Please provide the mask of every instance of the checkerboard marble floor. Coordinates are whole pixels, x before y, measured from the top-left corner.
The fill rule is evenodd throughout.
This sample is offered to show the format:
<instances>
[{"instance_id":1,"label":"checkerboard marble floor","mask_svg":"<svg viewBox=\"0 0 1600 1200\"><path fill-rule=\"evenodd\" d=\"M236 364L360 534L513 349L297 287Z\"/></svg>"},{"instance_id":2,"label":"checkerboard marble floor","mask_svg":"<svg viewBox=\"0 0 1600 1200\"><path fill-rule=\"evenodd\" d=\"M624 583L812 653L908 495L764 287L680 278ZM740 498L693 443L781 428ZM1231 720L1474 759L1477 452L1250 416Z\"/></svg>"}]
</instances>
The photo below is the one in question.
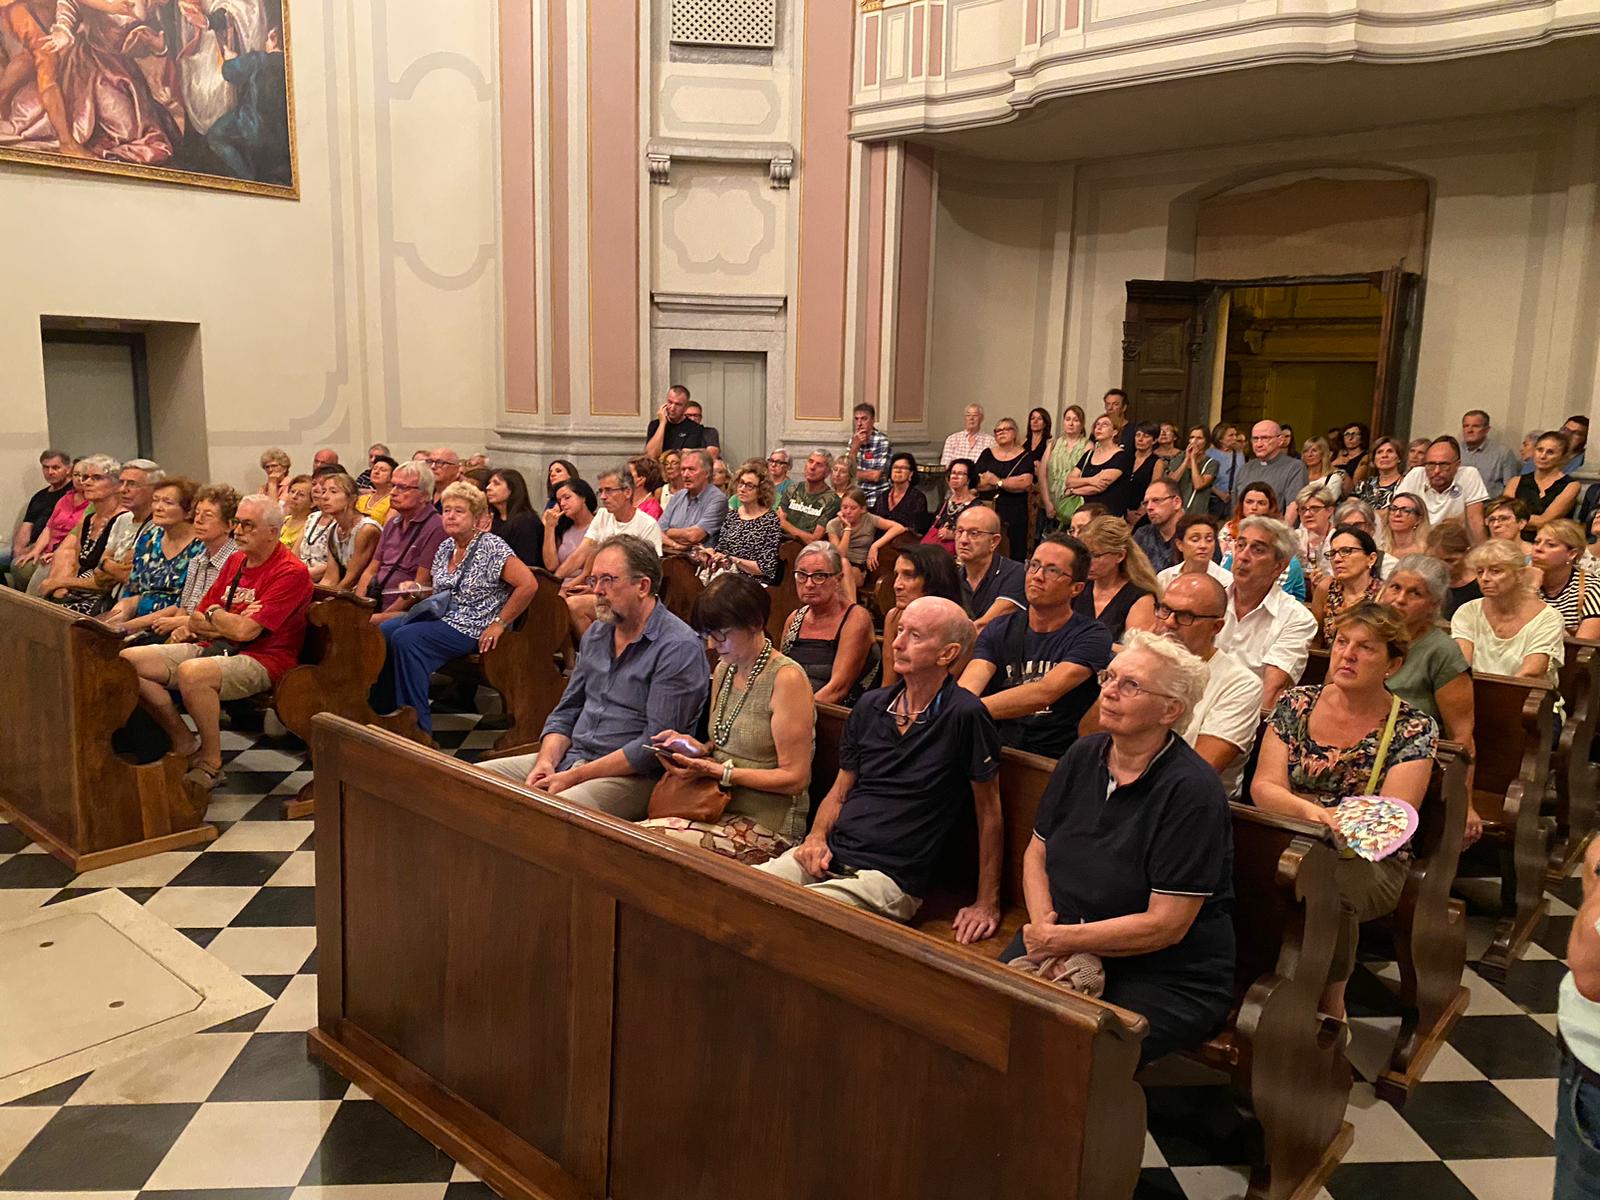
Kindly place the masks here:
<instances>
[{"instance_id":1,"label":"checkerboard marble floor","mask_svg":"<svg viewBox=\"0 0 1600 1200\"><path fill-rule=\"evenodd\" d=\"M113 1200L465 1200L494 1193L353 1086L306 1055L304 1033L315 1021L314 823L282 821L279 806L308 778L304 754L292 739L225 733L227 777L208 810L222 834L202 850L169 853L77 876L0 823L0 924L95 889L118 888L276 998L271 1006L0 1107L0 1200L76 1196ZM1580 886L1572 879L1551 902L1546 926L1503 986L1467 972L1472 1005L1403 1112L1375 1099L1370 1083L1357 1081L1350 1108L1355 1143L1319 1200L1536 1200L1550 1196L1558 1058L1555 1017L1561 962ZM1241 1196L1258 1142L1212 1077L1179 1075L1148 1087L1149 1131L1138 1200L1217 1200ZM1393 963L1366 962L1351 983L1352 1057L1363 1079L1371 1078L1398 1021L1383 977L1394 978ZM457 756L474 761L497 737L469 713L437 716L435 738ZM1473 910L1468 949L1476 956L1489 941L1490 916Z\"/></svg>"}]
</instances>

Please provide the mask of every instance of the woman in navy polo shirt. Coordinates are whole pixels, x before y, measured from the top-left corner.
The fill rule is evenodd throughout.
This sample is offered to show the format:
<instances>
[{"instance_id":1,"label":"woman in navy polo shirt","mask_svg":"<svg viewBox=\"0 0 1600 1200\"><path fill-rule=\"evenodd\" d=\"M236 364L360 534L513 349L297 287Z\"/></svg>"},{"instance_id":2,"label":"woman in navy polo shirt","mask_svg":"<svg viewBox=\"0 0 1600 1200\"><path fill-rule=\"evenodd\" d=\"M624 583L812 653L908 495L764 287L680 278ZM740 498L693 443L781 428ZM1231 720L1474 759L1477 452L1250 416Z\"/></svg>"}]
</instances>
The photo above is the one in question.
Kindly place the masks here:
<instances>
[{"instance_id":1,"label":"woman in navy polo shirt","mask_svg":"<svg viewBox=\"0 0 1600 1200\"><path fill-rule=\"evenodd\" d=\"M1207 678L1206 664L1173 641L1140 631L1129 632L1124 649L1101 674L1101 732L1080 738L1061 759L1041 801L1024 863L1024 890L1030 920L1000 957L1005 962L1027 954L1036 961L1085 951L1102 958L1106 976L1104 1000L1143 1014L1151 1026L1140 1053L1143 1062L1202 1043L1222 1025L1232 1007L1236 948L1231 915L1231 817L1220 777L1173 730L1202 698Z\"/></svg>"}]
</instances>

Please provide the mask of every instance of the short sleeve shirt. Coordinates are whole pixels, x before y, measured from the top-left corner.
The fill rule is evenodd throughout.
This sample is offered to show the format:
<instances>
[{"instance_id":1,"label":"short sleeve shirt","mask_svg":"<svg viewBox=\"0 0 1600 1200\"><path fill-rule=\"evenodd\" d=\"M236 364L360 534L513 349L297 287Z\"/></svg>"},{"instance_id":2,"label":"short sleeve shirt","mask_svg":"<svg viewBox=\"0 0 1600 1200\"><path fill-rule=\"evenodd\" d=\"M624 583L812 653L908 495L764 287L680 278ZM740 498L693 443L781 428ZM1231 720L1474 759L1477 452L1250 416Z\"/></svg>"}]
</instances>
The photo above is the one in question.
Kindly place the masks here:
<instances>
[{"instance_id":1,"label":"short sleeve shirt","mask_svg":"<svg viewBox=\"0 0 1600 1200\"><path fill-rule=\"evenodd\" d=\"M1307 796L1326 807L1333 807L1346 797L1365 794L1375 765L1384 725L1383 721L1354 746L1342 748L1321 745L1309 733L1310 714L1322 690L1321 685L1288 689L1279 699L1270 718L1271 726L1288 750L1289 786L1297 793ZM1432 718L1401 700L1388 752L1379 770L1376 786L1380 795L1384 773L1396 765L1433 758L1438 727Z\"/></svg>"},{"instance_id":2,"label":"short sleeve shirt","mask_svg":"<svg viewBox=\"0 0 1600 1200\"><path fill-rule=\"evenodd\" d=\"M1203 899L1201 909L1185 936L1175 945L1143 955L1105 958L1108 976L1182 975L1194 984L1232 987L1234 964L1231 815L1218 774L1174 733L1138 779L1116 787L1107 766L1111 735L1099 732L1080 739L1060 760L1043 795L1035 819L1034 836L1044 842L1046 873L1055 910L1061 923L1098 921L1147 912L1152 893Z\"/></svg>"},{"instance_id":3,"label":"short sleeve shirt","mask_svg":"<svg viewBox=\"0 0 1600 1200\"><path fill-rule=\"evenodd\" d=\"M1564 663L1564 628L1560 614L1548 605L1544 606L1519 630L1509 638L1502 638L1494 632L1483 613L1484 600L1476 599L1463 604L1451 617L1451 637L1473 645L1472 668L1481 673L1516 675L1526 657L1533 654L1544 654L1549 657L1545 679L1552 687L1557 686L1560 666Z\"/></svg>"},{"instance_id":4,"label":"short sleeve shirt","mask_svg":"<svg viewBox=\"0 0 1600 1200\"><path fill-rule=\"evenodd\" d=\"M1192 747L1201 735L1218 738L1242 752L1221 774L1225 791L1231 800L1241 796L1244 771L1260 726L1264 686L1259 676L1234 656L1219 650L1208 661L1207 685L1199 703L1194 709L1182 734Z\"/></svg>"},{"instance_id":5,"label":"short sleeve shirt","mask_svg":"<svg viewBox=\"0 0 1600 1200\"><path fill-rule=\"evenodd\" d=\"M1430 524L1435 525L1444 520L1463 518L1467 506L1484 501L1489 497L1481 476L1474 467L1460 466L1450 487L1441 492L1433 489L1428 483L1425 467L1412 468L1402 479L1396 489L1397 493L1411 493L1420 497L1428 511Z\"/></svg>"},{"instance_id":6,"label":"short sleeve shirt","mask_svg":"<svg viewBox=\"0 0 1600 1200\"><path fill-rule=\"evenodd\" d=\"M609 510L602 508L593 517L583 536L597 545L614 536L631 535L646 541L659 553L662 549L661 528L656 519L642 509L636 509L634 515L626 522L619 522Z\"/></svg>"},{"instance_id":7,"label":"short sleeve shirt","mask_svg":"<svg viewBox=\"0 0 1600 1200\"><path fill-rule=\"evenodd\" d=\"M780 508L790 524L807 533L814 531L820 525L824 525L838 513L841 498L831 487L827 487L820 493L811 493L803 482L792 487L780 503Z\"/></svg>"},{"instance_id":8,"label":"short sleeve shirt","mask_svg":"<svg viewBox=\"0 0 1600 1200\"><path fill-rule=\"evenodd\" d=\"M430 507L423 506L419 520L411 520L401 513L384 525L375 556L374 578L388 591L407 580L414 580L419 569L432 563L438 547L446 537L440 516ZM393 597L386 597L386 603Z\"/></svg>"},{"instance_id":9,"label":"short sleeve shirt","mask_svg":"<svg viewBox=\"0 0 1600 1200\"><path fill-rule=\"evenodd\" d=\"M232 592L226 611L246 615L262 627L261 635L240 647L240 653L263 664L274 684L299 661L306 628L306 615L314 590L307 567L279 544L259 566L250 567L243 552L237 553L224 564L222 571L198 606L202 610L225 603Z\"/></svg>"},{"instance_id":10,"label":"short sleeve shirt","mask_svg":"<svg viewBox=\"0 0 1600 1200\"><path fill-rule=\"evenodd\" d=\"M1171 542L1163 537L1156 526L1146 522L1134 530L1134 540L1145 553L1155 571L1160 572L1181 563L1181 555L1176 547L1177 538L1175 534Z\"/></svg>"},{"instance_id":11,"label":"short sleeve shirt","mask_svg":"<svg viewBox=\"0 0 1600 1200\"><path fill-rule=\"evenodd\" d=\"M904 690L904 684L869 692L855 705L845 723L839 750L839 766L856 777L827 840L836 868L883 871L911 896L924 897L933 884L946 842L975 801L971 784L994 778L1000 766L1000 741L995 725L979 699L947 678L932 701L903 736L888 709Z\"/></svg>"},{"instance_id":12,"label":"short sleeve shirt","mask_svg":"<svg viewBox=\"0 0 1600 1200\"><path fill-rule=\"evenodd\" d=\"M207 555L202 547L200 555L191 563L178 604L183 611L192 612L220 576L223 566L239 549L231 537L224 540L215 552Z\"/></svg>"},{"instance_id":13,"label":"short sleeve shirt","mask_svg":"<svg viewBox=\"0 0 1600 1200\"><path fill-rule=\"evenodd\" d=\"M501 576L506 562L515 556L509 545L493 533L481 533L474 539L461 563L451 572L450 561L456 548L455 540L446 538L437 548L432 566L432 581L435 592L450 591L455 595L455 604L443 620L445 624L468 637L476 639L497 619L513 589Z\"/></svg>"},{"instance_id":14,"label":"short sleeve shirt","mask_svg":"<svg viewBox=\"0 0 1600 1200\"><path fill-rule=\"evenodd\" d=\"M71 485L67 485L59 489L42 488L31 497L24 513L23 522L31 526L32 536L36 541L44 533L46 525L56 505Z\"/></svg>"},{"instance_id":15,"label":"short sleeve shirt","mask_svg":"<svg viewBox=\"0 0 1600 1200\"><path fill-rule=\"evenodd\" d=\"M1025 570L1022 564L995 553L988 571L976 587L971 585L965 570L958 563L958 572L962 603L969 617L975 620L980 618L1000 599L1004 599L1019 609L1025 608Z\"/></svg>"},{"instance_id":16,"label":"short sleeve shirt","mask_svg":"<svg viewBox=\"0 0 1600 1200\"><path fill-rule=\"evenodd\" d=\"M707 544L714 544L728 511L725 494L708 482L697 497L686 488L675 491L665 507L659 526L664 534L676 529L697 526L705 531Z\"/></svg>"},{"instance_id":17,"label":"short sleeve shirt","mask_svg":"<svg viewBox=\"0 0 1600 1200\"><path fill-rule=\"evenodd\" d=\"M1470 668L1454 639L1444 630L1435 628L1411 644L1401 668L1389 677L1387 687L1390 692L1437 721L1441 718L1435 697L1438 689L1468 672Z\"/></svg>"},{"instance_id":18,"label":"short sleeve shirt","mask_svg":"<svg viewBox=\"0 0 1600 1200\"><path fill-rule=\"evenodd\" d=\"M687 449L703 449L716 443L715 430L685 417L675 423L669 422L663 437L663 452ZM647 440L654 436L660 423L659 418L652 418L647 428Z\"/></svg>"},{"instance_id":19,"label":"short sleeve shirt","mask_svg":"<svg viewBox=\"0 0 1600 1200\"><path fill-rule=\"evenodd\" d=\"M1112 656L1112 636L1102 623L1074 611L1065 624L1053 631L1041 634L1028 627L1028 614L1024 609L990 623L979 635L974 658L995 665L997 669L984 693L989 695L1039 680L1064 662L1086 667L1089 677L1040 712L998 722L1003 744L1046 757L1060 757L1076 739L1079 723L1100 694L1096 674L1108 665ZM1014 662L1009 652L1020 631L1020 656Z\"/></svg>"}]
</instances>

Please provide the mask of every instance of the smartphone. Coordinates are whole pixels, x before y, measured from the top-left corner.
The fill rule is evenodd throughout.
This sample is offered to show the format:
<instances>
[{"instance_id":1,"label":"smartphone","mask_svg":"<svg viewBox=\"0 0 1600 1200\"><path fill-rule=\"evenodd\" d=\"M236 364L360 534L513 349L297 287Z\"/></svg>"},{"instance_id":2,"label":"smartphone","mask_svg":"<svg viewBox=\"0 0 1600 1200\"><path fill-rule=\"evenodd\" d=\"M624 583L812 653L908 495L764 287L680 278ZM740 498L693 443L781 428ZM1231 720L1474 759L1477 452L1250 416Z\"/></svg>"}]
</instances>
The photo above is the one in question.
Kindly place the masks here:
<instances>
[{"instance_id":1,"label":"smartphone","mask_svg":"<svg viewBox=\"0 0 1600 1200\"><path fill-rule=\"evenodd\" d=\"M687 757L697 757L699 752L695 746L681 739L676 739L660 745L651 744L650 748L653 752L663 756L673 753L681 754Z\"/></svg>"}]
</instances>

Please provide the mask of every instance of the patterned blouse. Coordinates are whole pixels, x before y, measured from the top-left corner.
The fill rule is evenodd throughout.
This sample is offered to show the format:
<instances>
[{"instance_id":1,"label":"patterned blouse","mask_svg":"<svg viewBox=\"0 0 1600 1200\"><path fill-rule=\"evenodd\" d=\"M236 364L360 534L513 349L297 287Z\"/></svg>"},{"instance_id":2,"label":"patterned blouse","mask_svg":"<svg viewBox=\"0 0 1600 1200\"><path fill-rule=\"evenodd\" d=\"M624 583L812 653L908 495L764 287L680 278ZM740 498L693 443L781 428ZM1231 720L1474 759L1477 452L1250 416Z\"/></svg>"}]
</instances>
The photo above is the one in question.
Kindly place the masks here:
<instances>
[{"instance_id":1,"label":"patterned blouse","mask_svg":"<svg viewBox=\"0 0 1600 1200\"><path fill-rule=\"evenodd\" d=\"M734 513L723 523L717 541L717 549L728 556L755 561L760 568L759 581L769 587L777 585L780 566L779 545L782 535L782 528L775 509L769 509L757 519L747 520Z\"/></svg>"},{"instance_id":2,"label":"patterned blouse","mask_svg":"<svg viewBox=\"0 0 1600 1200\"><path fill-rule=\"evenodd\" d=\"M223 566L239 549L233 538L225 539L214 554L206 555L203 546L187 573L178 605L182 610L193 612L220 574Z\"/></svg>"},{"instance_id":3,"label":"patterned blouse","mask_svg":"<svg viewBox=\"0 0 1600 1200\"><path fill-rule=\"evenodd\" d=\"M173 558L168 559L164 552L165 529L157 526L146 531L135 544L129 594L139 596L135 616L144 616L164 608L178 605L192 564L195 560L204 556L204 543L196 536Z\"/></svg>"},{"instance_id":4,"label":"patterned blouse","mask_svg":"<svg viewBox=\"0 0 1600 1200\"><path fill-rule=\"evenodd\" d=\"M1347 601L1343 580L1331 579L1327 591L1322 628L1323 639L1330 647L1334 638L1334 624L1345 608L1361 601L1377 601L1383 589L1383 580L1375 567L1370 575L1369 583L1363 595L1352 601Z\"/></svg>"},{"instance_id":5,"label":"patterned blouse","mask_svg":"<svg viewBox=\"0 0 1600 1200\"><path fill-rule=\"evenodd\" d=\"M1288 749L1289 785L1295 793L1311 797L1326 807L1333 807L1346 797L1364 794L1375 763L1383 728L1382 723L1354 746L1342 749L1321 745L1309 735L1309 716L1322 690L1321 686L1302 686L1287 690L1278 701L1270 718L1271 726ZM1381 790L1383 774L1396 765L1432 758L1439 731L1433 719L1402 700L1389 750L1377 783Z\"/></svg>"},{"instance_id":6,"label":"patterned blouse","mask_svg":"<svg viewBox=\"0 0 1600 1200\"><path fill-rule=\"evenodd\" d=\"M499 616L513 589L501 578L505 563L515 555L508 543L492 533L480 533L474 540L465 556L454 572L449 570L451 559L456 549L456 540L447 536L439 545L432 564L432 585L436 593L447 590L455 592L456 603L451 612L443 618L444 623L470 638L478 639Z\"/></svg>"}]
</instances>

